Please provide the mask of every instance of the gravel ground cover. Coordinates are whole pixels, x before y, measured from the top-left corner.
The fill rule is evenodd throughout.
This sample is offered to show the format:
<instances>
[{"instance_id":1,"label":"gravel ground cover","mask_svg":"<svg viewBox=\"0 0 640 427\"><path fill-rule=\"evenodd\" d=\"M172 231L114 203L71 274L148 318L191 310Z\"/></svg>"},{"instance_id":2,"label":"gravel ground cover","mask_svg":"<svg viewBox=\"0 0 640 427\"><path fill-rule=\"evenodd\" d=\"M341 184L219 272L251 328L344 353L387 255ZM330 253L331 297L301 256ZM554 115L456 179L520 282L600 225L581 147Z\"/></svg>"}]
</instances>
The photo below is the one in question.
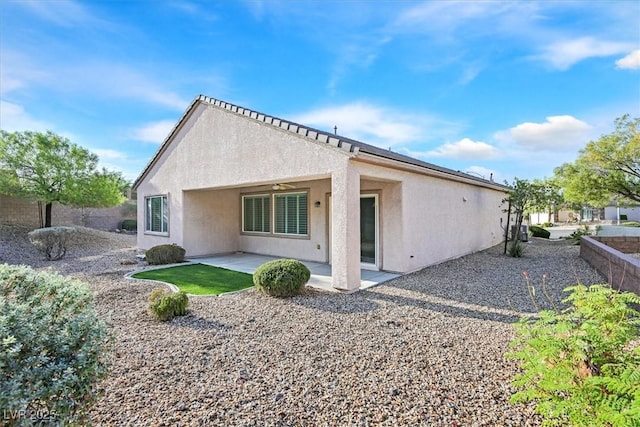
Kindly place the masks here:
<instances>
[{"instance_id":1,"label":"gravel ground cover","mask_svg":"<svg viewBox=\"0 0 640 427\"><path fill-rule=\"evenodd\" d=\"M500 246L410 274L370 289L349 295L308 290L304 295L289 299L269 298L253 290L225 296L192 298L188 315L163 324L152 319L146 311L146 297L157 284L123 279L123 274L139 266L121 264L122 259L135 259L135 237L87 230L78 237L78 244L62 261L48 262L29 245L24 229L0 226L0 261L51 269L86 280L95 292L97 307L117 338L109 377L101 385L104 394L92 411L93 425L178 426L232 425L249 426L335 426L412 425L439 426L538 426L540 422L530 406L507 403L512 392L509 381L516 372L516 363L503 357L513 336L512 323L521 315L535 310L525 284L523 270L537 287L547 274L548 293L556 302L563 298L562 289L579 281L586 284L604 282L602 277L578 256L579 248L567 242L533 239L527 245L524 259L506 258Z\"/></svg>"}]
</instances>

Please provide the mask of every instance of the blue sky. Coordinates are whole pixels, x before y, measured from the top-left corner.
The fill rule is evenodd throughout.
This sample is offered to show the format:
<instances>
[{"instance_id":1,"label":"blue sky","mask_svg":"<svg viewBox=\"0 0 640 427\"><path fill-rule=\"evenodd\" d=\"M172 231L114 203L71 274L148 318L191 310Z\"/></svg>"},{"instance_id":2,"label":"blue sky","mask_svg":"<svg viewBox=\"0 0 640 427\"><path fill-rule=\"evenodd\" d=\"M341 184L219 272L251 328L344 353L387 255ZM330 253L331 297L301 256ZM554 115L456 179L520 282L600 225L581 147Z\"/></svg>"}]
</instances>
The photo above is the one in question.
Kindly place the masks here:
<instances>
[{"instance_id":1,"label":"blue sky","mask_svg":"<svg viewBox=\"0 0 640 427\"><path fill-rule=\"evenodd\" d=\"M613 130L613 119L626 113L640 118L640 1L522 1L514 2L424 1L51 1L3 0L0 4L0 127L6 131L51 130L99 154L102 164L134 180L195 96L202 94L327 131L337 125L340 134L443 166L499 180L551 176L556 166L575 159L578 151L589 141Z\"/></svg>"}]
</instances>

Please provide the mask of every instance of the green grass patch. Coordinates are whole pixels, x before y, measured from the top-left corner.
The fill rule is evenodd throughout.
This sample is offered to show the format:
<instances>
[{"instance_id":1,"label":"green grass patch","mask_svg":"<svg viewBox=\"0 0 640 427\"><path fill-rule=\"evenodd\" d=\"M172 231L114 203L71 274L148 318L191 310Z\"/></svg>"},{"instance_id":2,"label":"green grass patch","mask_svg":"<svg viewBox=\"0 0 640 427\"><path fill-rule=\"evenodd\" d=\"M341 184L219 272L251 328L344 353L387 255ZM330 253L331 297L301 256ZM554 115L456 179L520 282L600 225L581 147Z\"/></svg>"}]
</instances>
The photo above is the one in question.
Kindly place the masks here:
<instances>
[{"instance_id":1,"label":"green grass patch","mask_svg":"<svg viewBox=\"0 0 640 427\"><path fill-rule=\"evenodd\" d=\"M201 264L191 264L183 266L177 266L140 272L131 276L134 278L156 280L169 283L176 285L179 289L189 294L200 295L214 295L241 290L253 286L253 280L251 274L233 271L227 269Z\"/></svg>"}]
</instances>

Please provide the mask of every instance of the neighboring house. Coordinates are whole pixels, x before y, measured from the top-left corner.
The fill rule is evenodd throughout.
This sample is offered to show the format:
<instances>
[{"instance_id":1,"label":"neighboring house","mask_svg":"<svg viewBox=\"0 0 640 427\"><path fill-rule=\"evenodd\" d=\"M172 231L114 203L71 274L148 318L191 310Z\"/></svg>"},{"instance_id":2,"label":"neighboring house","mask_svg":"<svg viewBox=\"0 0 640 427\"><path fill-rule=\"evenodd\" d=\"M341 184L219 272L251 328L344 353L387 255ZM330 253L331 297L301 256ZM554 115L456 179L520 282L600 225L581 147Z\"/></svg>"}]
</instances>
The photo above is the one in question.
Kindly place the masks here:
<instances>
[{"instance_id":1,"label":"neighboring house","mask_svg":"<svg viewBox=\"0 0 640 427\"><path fill-rule=\"evenodd\" d=\"M605 207L605 219L610 220L616 222L620 219L623 220L636 221L640 222L640 206L630 207L619 207L614 204Z\"/></svg>"},{"instance_id":2,"label":"neighboring house","mask_svg":"<svg viewBox=\"0 0 640 427\"><path fill-rule=\"evenodd\" d=\"M502 203L507 188L496 183L420 161L400 154L200 95L193 102L134 184L138 194L138 246L144 250L159 244L173 243L183 246L191 257L239 251L331 263L333 286L344 291L360 288L361 267L405 273L493 246L502 241L506 217Z\"/></svg>"}]
</instances>

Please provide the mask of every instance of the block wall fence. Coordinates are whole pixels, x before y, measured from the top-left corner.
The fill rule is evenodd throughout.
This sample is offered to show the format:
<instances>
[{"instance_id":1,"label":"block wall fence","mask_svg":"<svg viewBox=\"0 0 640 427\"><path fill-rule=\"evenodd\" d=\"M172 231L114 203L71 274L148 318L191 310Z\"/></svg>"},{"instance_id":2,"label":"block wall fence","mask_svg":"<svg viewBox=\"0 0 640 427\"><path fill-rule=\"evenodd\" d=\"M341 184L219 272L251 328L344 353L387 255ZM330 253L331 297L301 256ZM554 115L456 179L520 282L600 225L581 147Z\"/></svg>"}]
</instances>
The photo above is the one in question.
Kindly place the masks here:
<instances>
[{"instance_id":1,"label":"block wall fence","mask_svg":"<svg viewBox=\"0 0 640 427\"><path fill-rule=\"evenodd\" d=\"M640 259L629 254L640 254L640 236L583 236L581 240L580 256L607 278L612 287L634 292L640 295Z\"/></svg>"},{"instance_id":2,"label":"block wall fence","mask_svg":"<svg viewBox=\"0 0 640 427\"><path fill-rule=\"evenodd\" d=\"M109 208L87 208L83 209L71 207L54 203L52 210L52 225L73 225L84 226L98 229L113 230L120 227L123 219L136 219L135 201L129 201L120 206ZM15 197L0 195L0 224L7 224L38 228L40 224L40 219L37 202ZM44 203L41 210L44 219Z\"/></svg>"}]
</instances>

